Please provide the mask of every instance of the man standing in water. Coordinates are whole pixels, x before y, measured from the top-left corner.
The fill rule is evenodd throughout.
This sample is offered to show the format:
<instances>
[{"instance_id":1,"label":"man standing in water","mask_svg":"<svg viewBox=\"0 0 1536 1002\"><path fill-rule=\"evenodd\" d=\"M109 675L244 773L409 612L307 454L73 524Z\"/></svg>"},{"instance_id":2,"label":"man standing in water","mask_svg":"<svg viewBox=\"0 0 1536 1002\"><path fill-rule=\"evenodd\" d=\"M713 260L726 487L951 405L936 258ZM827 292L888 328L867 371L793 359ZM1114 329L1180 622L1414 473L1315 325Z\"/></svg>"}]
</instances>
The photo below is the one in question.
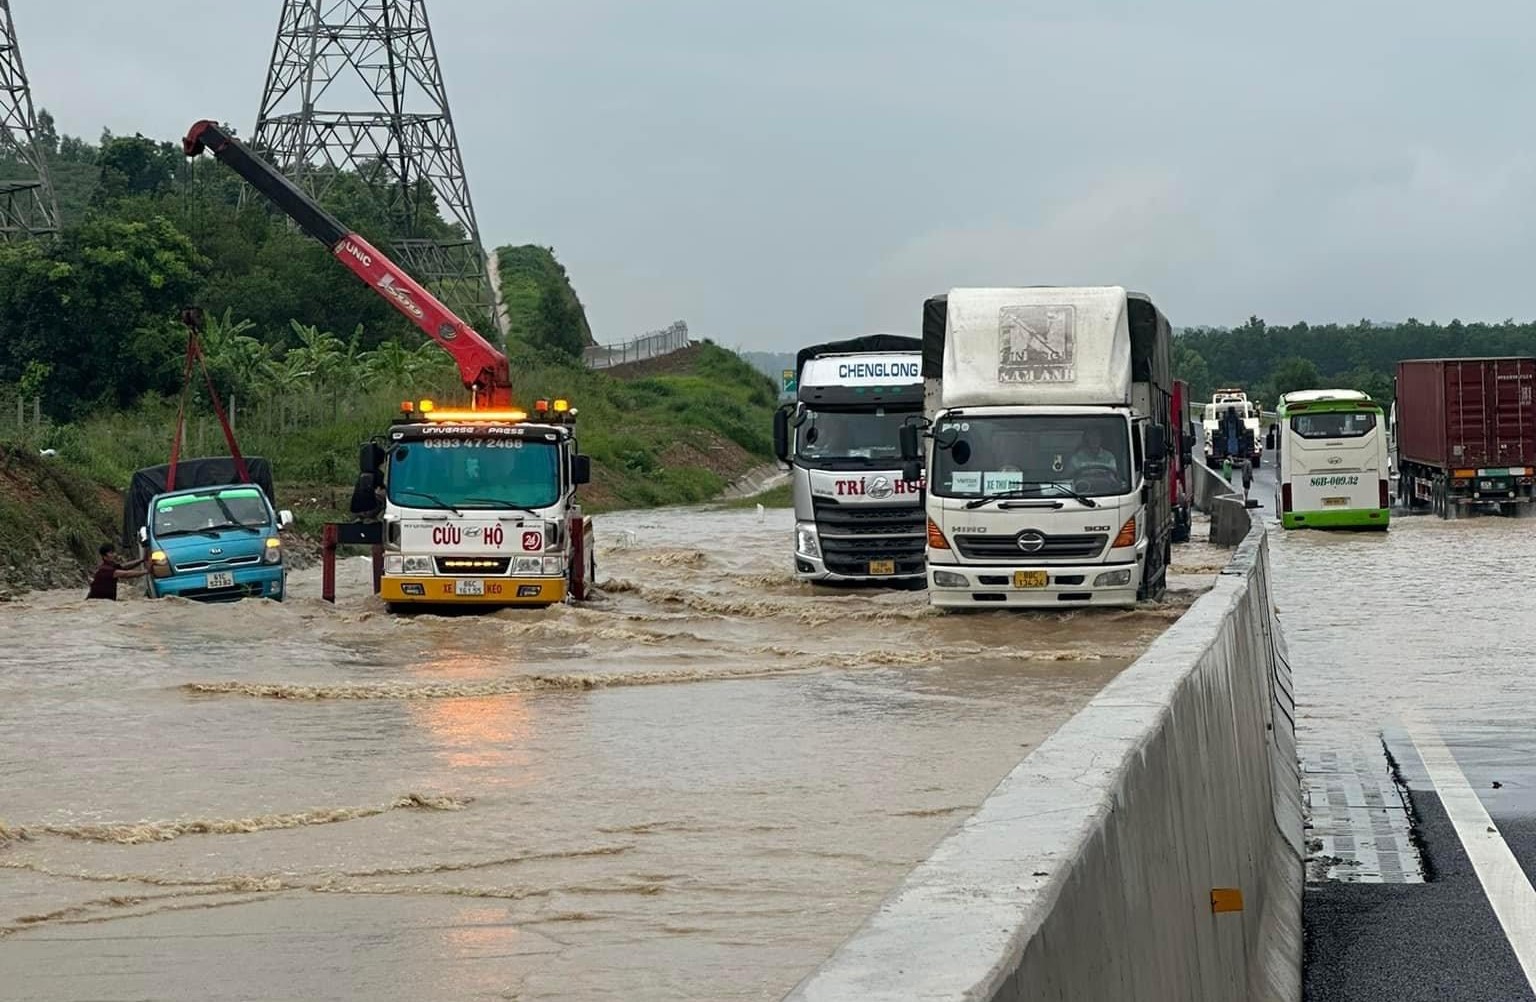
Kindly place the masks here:
<instances>
[{"instance_id":1,"label":"man standing in water","mask_svg":"<svg viewBox=\"0 0 1536 1002\"><path fill-rule=\"evenodd\" d=\"M148 573L143 559L130 564L122 564L118 562L113 543L103 543L99 549L101 563L93 574L87 598L94 599L117 600L117 581L141 577Z\"/></svg>"}]
</instances>

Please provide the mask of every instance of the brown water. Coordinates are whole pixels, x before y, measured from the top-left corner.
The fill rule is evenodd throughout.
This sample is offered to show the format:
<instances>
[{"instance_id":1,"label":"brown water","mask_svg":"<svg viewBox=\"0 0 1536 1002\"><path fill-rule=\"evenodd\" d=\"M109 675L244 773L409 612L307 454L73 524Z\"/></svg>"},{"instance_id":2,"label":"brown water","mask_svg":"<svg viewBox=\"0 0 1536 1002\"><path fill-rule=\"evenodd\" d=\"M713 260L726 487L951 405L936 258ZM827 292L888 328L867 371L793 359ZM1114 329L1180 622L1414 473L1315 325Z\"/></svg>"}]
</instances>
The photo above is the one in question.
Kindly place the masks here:
<instances>
[{"instance_id":1,"label":"brown water","mask_svg":"<svg viewBox=\"0 0 1536 1002\"><path fill-rule=\"evenodd\" d=\"M294 575L289 603L207 607L177 601L94 603L56 592L0 608L0 992L6 1000L777 999L821 960L997 781L1171 622L1226 558L1203 543L1178 550L1184 575L1163 607L1133 612L935 615L920 592L810 591L788 573L789 512L692 510L601 516L599 570L606 596L592 606L453 617L391 618L366 592L366 564L354 558L342 568L339 606L319 602L317 572Z\"/></svg>"}]
</instances>

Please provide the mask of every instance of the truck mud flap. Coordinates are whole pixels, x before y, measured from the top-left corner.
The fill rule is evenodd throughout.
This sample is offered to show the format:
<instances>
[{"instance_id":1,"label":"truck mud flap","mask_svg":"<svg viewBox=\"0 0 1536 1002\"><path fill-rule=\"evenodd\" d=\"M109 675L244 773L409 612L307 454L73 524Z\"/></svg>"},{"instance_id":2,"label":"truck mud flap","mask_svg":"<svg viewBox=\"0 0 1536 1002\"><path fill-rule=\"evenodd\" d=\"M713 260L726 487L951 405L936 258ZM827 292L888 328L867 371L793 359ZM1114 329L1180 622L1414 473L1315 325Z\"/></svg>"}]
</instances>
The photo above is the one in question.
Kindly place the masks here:
<instances>
[{"instance_id":1,"label":"truck mud flap","mask_svg":"<svg viewBox=\"0 0 1536 1002\"><path fill-rule=\"evenodd\" d=\"M596 587L591 578L595 571L595 561L592 551L594 545L591 522L583 516L572 516L567 523L571 541L571 562L568 570L569 582L569 595L572 601L585 602L589 600Z\"/></svg>"}]
</instances>

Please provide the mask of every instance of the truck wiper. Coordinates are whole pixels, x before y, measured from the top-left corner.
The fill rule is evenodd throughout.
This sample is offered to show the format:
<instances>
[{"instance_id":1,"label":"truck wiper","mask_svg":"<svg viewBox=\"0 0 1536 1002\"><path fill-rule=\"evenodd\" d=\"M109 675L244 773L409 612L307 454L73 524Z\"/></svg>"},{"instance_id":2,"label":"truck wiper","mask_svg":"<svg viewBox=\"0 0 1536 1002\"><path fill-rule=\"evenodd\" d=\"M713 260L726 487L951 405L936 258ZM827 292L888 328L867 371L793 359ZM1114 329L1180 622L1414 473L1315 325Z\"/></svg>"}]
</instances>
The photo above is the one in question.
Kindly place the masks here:
<instances>
[{"instance_id":1,"label":"truck wiper","mask_svg":"<svg viewBox=\"0 0 1536 1002\"><path fill-rule=\"evenodd\" d=\"M463 513L458 509L435 495L425 492L408 489L401 489L395 493L423 498L442 508L452 511L456 515L462 516Z\"/></svg>"},{"instance_id":2,"label":"truck wiper","mask_svg":"<svg viewBox=\"0 0 1536 1002\"><path fill-rule=\"evenodd\" d=\"M1086 507L1093 508L1098 506L1096 501L1056 482L1029 482L1019 488L984 496L967 502L964 506L966 510L972 510L997 501L1026 496L1030 493L1026 488L1052 487L1079 501Z\"/></svg>"},{"instance_id":3,"label":"truck wiper","mask_svg":"<svg viewBox=\"0 0 1536 1002\"><path fill-rule=\"evenodd\" d=\"M228 521L214 525L205 527L195 531L215 538L222 530L232 528L242 528L254 533L260 534L260 529L237 521Z\"/></svg>"},{"instance_id":4,"label":"truck wiper","mask_svg":"<svg viewBox=\"0 0 1536 1002\"><path fill-rule=\"evenodd\" d=\"M463 498L461 503L470 504L485 504L497 506L497 510L509 510L520 511L535 517L541 517L538 512L530 508L497 499L474 497Z\"/></svg>"},{"instance_id":5,"label":"truck wiper","mask_svg":"<svg viewBox=\"0 0 1536 1002\"><path fill-rule=\"evenodd\" d=\"M244 528L259 535L261 530L256 527L251 526L238 519L222 498L215 495L214 500L228 521L222 525L211 527L219 529L230 528Z\"/></svg>"},{"instance_id":6,"label":"truck wiper","mask_svg":"<svg viewBox=\"0 0 1536 1002\"><path fill-rule=\"evenodd\" d=\"M972 510L994 502L1010 498L1027 496L1029 492L1021 487L976 498L966 502L964 506L965 510Z\"/></svg>"}]
</instances>

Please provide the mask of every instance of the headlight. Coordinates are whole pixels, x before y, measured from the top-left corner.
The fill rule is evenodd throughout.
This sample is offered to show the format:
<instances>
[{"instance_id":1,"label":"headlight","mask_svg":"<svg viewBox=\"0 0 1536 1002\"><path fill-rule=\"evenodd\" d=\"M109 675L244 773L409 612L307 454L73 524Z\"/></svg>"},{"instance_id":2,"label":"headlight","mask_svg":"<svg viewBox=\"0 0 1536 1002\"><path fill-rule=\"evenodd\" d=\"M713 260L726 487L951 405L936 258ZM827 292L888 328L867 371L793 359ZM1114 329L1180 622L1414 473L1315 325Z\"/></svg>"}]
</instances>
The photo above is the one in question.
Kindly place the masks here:
<instances>
[{"instance_id":1,"label":"headlight","mask_svg":"<svg viewBox=\"0 0 1536 1002\"><path fill-rule=\"evenodd\" d=\"M514 573L521 575L537 575L543 573L543 557L516 557L513 562Z\"/></svg>"},{"instance_id":2,"label":"headlight","mask_svg":"<svg viewBox=\"0 0 1536 1002\"><path fill-rule=\"evenodd\" d=\"M429 575L434 573L432 558L428 556L404 556L403 561L403 574L420 574Z\"/></svg>"},{"instance_id":3,"label":"headlight","mask_svg":"<svg viewBox=\"0 0 1536 1002\"><path fill-rule=\"evenodd\" d=\"M542 558L542 573L546 575L558 575L562 574L564 570L562 556L546 556Z\"/></svg>"},{"instance_id":4,"label":"headlight","mask_svg":"<svg viewBox=\"0 0 1536 1002\"><path fill-rule=\"evenodd\" d=\"M1093 583L1093 587L1123 587L1130 584L1132 573L1130 569L1124 569L1098 574Z\"/></svg>"},{"instance_id":5,"label":"headlight","mask_svg":"<svg viewBox=\"0 0 1536 1002\"><path fill-rule=\"evenodd\" d=\"M263 562L270 564L274 564L280 562L282 558L281 541L275 537L271 537L266 540L263 556Z\"/></svg>"},{"instance_id":6,"label":"headlight","mask_svg":"<svg viewBox=\"0 0 1536 1002\"><path fill-rule=\"evenodd\" d=\"M963 575L947 571L935 570L933 574L933 582L936 587L943 587L962 588L969 587L969 580Z\"/></svg>"},{"instance_id":7,"label":"headlight","mask_svg":"<svg viewBox=\"0 0 1536 1002\"><path fill-rule=\"evenodd\" d=\"M173 571L166 552L160 551L154 551L150 556L151 572L154 577L170 577Z\"/></svg>"},{"instance_id":8,"label":"headlight","mask_svg":"<svg viewBox=\"0 0 1536 1002\"><path fill-rule=\"evenodd\" d=\"M384 558L384 573L391 575L399 575L403 573L403 556L399 554L386 554Z\"/></svg>"},{"instance_id":9,"label":"headlight","mask_svg":"<svg viewBox=\"0 0 1536 1002\"><path fill-rule=\"evenodd\" d=\"M811 525L796 525L796 550L797 554L818 559L821 555L815 527Z\"/></svg>"}]
</instances>

